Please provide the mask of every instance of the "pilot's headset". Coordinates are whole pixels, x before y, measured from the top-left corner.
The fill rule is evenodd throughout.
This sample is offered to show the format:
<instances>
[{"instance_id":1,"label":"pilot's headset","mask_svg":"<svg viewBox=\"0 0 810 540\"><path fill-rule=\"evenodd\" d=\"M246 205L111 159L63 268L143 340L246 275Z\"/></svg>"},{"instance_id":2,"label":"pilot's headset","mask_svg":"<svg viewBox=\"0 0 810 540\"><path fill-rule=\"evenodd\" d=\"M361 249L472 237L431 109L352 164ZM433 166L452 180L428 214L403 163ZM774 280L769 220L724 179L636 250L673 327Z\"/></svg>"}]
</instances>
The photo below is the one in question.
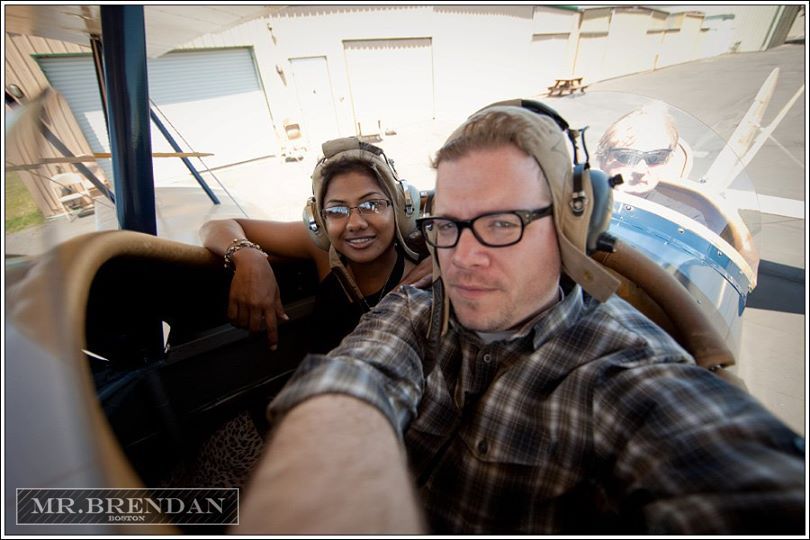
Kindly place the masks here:
<instances>
[{"instance_id":1,"label":"pilot's headset","mask_svg":"<svg viewBox=\"0 0 810 540\"><path fill-rule=\"evenodd\" d=\"M322 214L323 208L323 200L326 190L323 173L326 166L342 160L357 159L366 163L374 172L387 197L391 200L395 218L396 237L400 247L408 258L414 261L419 259L418 254L410 248L405 241L416 229L416 220L420 213L420 194L418 189L399 178L393 163L379 147L361 141L356 137L348 137L328 141L322 144L323 157L318 163L312 175L312 190L313 196L309 198L303 212L303 219L309 234L315 244L324 250L330 251L330 244Z\"/></svg>"},{"instance_id":2,"label":"pilot's headset","mask_svg":"<svg viewBox=\"0 0 810 540\"><path fill-rule=\"evenodd\" d=\"M585 233L583 251L590 254L597 250L612 250L610 236L605 234L610 223L613 203L612 188L623 182L620 175L610 178L601 170L591 168L585 138L585 129L572 129L567 122L552 108L540 102L531 100L516 99L492 104L484 109L501 105L521 107L539 115L548 117L559 127L572 145L573 155L570 196L565 188L565 202L572 219L582 219L587 211L588 217L587 221L588 225ZM578 139L581 140L584 157L584 162L579 161ZM562 219L563 224L568 220Z\"/></svg>"},{"instance_id":3,"label":"pilot's headset","mask_svg":"<svg viewBox=\"0 0 810 540\"><path fill-rule=\"evenodd\" d=\"M613 251L612 238L606 232L611 219L613 200L611 187L621 182L620 178L608 178L604 172L591 168L583 134L586 129L571 129L568 124L556 111L538 101L515 99L494 103L476 112L447 139L446 145L476 129L486 114L496 112L523 122L529 122L531 127L527 151L538 162L548 182L552 197L554 221L560 250L562 270L594 298L604 302L618 287L619 281L588 255L597 250ZM440 323L441 330L436 337L444 334L447 328L449 309L448 299L440 286L440 298L435 296L431 327ZM436 249L429 246L434 258L434 283L438 282L441 276ZM584 162L579 162L577 139L581 136L585 158ZM566 138L573 148L573 160L566 147ZM435 308L442 305L441 315ZM434 286L434 296L438 292Z\"/></svg>"}]
</instances>

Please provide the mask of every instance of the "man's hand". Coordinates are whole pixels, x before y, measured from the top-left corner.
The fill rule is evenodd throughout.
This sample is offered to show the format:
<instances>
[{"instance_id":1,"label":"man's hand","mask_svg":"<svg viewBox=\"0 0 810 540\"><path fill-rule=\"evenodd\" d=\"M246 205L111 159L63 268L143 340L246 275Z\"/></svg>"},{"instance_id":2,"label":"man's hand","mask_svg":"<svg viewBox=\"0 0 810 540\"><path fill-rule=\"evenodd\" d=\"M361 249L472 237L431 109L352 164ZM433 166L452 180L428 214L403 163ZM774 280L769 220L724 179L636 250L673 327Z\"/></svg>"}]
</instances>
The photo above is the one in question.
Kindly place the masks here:
<instances>
[{"instance_id":1,"label":"man's hand","mask_svg":"<svg viewBox=\"0 0 810 540\"><path fill-rule=\"evenodd\" d=\"M429 287L432 281L432 259L428 257L423 260L409 272L404 276L399 285L411 285L420 288L425 288Z\"/></svg>"},{"instance_id":2,"label":"man's hand","mask_svg":"<svg viewBox=\"0 0 810 540\"><path fill-rule=\"evenodd\" d=\"M266 328L268 344L271 350L276 350L278 341L278 320L289 320L282 306L279 289L273 271L264 254L259 251L247 248L240 250L232 257L235 269L230 288L227 314L232 323L236 326L248 329L252 332L258 332Z\"/></svg>"}]
</instances>

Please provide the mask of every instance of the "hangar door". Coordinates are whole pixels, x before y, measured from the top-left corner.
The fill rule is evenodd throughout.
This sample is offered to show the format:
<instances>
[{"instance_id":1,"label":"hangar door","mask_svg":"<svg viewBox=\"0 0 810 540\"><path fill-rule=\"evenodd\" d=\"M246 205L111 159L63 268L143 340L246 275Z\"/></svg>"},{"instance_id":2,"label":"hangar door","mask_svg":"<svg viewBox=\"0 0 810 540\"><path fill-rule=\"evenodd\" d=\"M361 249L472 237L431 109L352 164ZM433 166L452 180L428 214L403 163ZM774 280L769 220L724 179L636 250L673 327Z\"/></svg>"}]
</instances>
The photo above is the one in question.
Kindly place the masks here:
<instances>
[{"instance_id":1,"label":"hangar door","mask_svg":"<svg viewBox=\"0 0 810 540\"><path fill-rule=\"evenodd\" d=\"M584 77L584 83L589 84L604 79L607 46L608 40L608 32L600 33L581 33L578 44L578 52L574 72L578 76Z\"/></svg>"},{"instance_id":2,"label":"hangar door","mask_svg":"<svg viewBox=\"0 0 810 540\"><path fill-rule=\"evenodd\" d=\"M157 105L158 115L184 151L210 152L215 155L203 159L208 167L217 167L279 153L265 94L255 70L251 49L246 48L173 52L147 62L150 99ZM109 152L109 144L91 55L68 56L45 56L38 58L39 64L52 86L64 95L93 152ZM156 185L165 185L191 177L179 158L155 158L153 164ZM151 132L153 152L173 152L172 148L153 123ZM103 159L98 162L112 179L111 159ZM203 167L199 160L191 159L194 166L202 172Z\"/></svg>"},{"instance_id":3,"label":"hangar door","mask_svg":"<svg viewBox=\"0 0 810 540\"><path fill-rule=\"evenodd\" d=\"M320 153L322 143L335 138L339 136L331 82L326 57L313 57L290 58L294 81L302 117L304 121L304 131L310 149L314 149L316 153Z\"/></svg>"},{"instance_id":4,"label":"hangar door","mask_svg":"<svg viewBox=\"0 0 810 540\"><path fill-rule=\"evenodd\" d=\"M430 37L409 39L361 40L344 41L344 49L351 92L356 132L363 135L378 133L387 129L401 129L430 120L434 117L432 44Z\"/></svg>"},{"instance_id":5,"label":"hangar door","mask_svg":"<svg viewBox=\"0 0 810 540\"><path fill-rule=\"evenodd\" d=\"M553 85L556 79L565 78L571 75L571 69L568 59L568 50L569 34L565 33L556 34L533 34L530 51L533 74L531 82L532 86L530 90L532 94L545 94L549 86Z\"/></svg>"}]
</instances>

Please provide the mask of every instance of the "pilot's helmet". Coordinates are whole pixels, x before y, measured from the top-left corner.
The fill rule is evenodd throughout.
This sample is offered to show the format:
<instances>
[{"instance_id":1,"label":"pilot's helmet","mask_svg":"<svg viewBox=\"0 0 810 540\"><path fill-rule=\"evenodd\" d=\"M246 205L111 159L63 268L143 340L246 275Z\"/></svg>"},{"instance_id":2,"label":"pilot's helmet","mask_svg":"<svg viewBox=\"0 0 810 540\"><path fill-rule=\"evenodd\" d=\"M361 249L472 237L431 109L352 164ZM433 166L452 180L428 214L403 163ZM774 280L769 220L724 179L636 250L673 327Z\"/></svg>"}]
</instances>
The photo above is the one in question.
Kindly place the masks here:
<instances>
[{"instance_id":1,"label":"pilot's helmet","mask_svg":"<svg viewBox=\"0 0 810 540\"><path fill-rule=\"evenodd\" d=\"M575 186L573 161L568 148L568 139L559 125L551 118L518 105L520 100L493 104L475 113L450 135L442 149L459 144L465 139L492 140L492 133L504 131L504 139L514 144L537 161L547 180L552 196L553 216L561 257L562 271L581 286L591 296L601 301L605 300L618 288L618 281L601 266L587 255L587 248L591 237L607 228L609 219L598 219L599 224L593 224L591 218L596 205L612 204L610 200L600 200L595 203L594 193L587 168L579 177L581 185ZM582 208L577 213L571 209L571 202L580 190L584 195ZM435 249L431 248L434 259L434 282L442 276ZM447 298L443 295L444 313L448 313ZM591 231L595 227L601 231ZM478 144L471 147L482 147Z\"/></svg>"}]
</instances>

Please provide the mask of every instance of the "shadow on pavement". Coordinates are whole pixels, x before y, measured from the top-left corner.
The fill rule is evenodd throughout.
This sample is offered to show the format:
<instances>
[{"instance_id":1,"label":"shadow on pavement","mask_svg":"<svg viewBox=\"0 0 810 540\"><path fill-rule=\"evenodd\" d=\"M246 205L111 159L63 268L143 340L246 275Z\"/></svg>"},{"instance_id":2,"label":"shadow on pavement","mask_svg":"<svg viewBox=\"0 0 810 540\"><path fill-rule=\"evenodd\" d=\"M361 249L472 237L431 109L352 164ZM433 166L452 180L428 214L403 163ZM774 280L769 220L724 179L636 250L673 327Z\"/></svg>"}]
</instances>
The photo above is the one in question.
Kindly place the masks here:
<instances>
[{"instance_id":1,"label":"shadow on pavement","mask_svg":"<svg viewBox=\"0 0 810 540\"><path fill-rule=\"evenodd\" d=\"M758 282L756 289L747 298L746 307L775 311L800 314L805 314L805 270L800 268L785 265L766 260L762 260L759 265Z\"/></svg>"}]
</instances>

